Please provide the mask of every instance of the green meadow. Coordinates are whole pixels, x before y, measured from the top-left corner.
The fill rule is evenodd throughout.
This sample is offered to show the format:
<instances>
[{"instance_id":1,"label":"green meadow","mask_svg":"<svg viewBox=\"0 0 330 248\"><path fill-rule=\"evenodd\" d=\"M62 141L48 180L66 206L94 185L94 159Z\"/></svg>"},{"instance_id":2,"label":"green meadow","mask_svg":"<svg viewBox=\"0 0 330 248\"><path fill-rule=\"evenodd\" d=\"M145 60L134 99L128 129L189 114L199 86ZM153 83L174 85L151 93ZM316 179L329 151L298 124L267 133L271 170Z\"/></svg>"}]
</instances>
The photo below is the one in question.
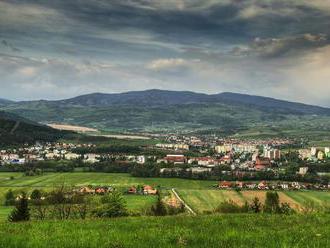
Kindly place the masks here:
<instances>
[{"instance_id":1,"label":"green meadow","mask_svg":"<svg viewBox=\"0 0 330 248\"><path fill-rule=\"evenodd\" d=\"M236 215L204 215L195 217L183 216L161 217L136 217L101 220L50 221L19 223L0 223L0 247L7 248L15 247L24 248L44 247L49 248L57 247L68 248L73 247L78 248L121 247L130 248L158 247L162 248L173 247L272 247L330 247L330 219L327 215L294 215L286 216L270 215L238 214Z\"/></svg>"}]
</instances>

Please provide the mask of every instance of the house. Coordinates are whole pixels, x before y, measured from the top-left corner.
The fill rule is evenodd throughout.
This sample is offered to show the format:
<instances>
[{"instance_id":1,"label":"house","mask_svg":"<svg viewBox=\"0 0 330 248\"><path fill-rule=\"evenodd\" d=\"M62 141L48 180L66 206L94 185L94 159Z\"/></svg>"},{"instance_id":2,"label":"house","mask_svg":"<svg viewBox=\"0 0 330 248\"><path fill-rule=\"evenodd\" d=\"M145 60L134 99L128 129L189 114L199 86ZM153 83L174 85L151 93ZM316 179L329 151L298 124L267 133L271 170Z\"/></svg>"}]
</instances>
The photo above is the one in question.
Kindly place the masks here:
<instances>
[{"instance_id":1,"label":"house","mask_svg":"<svg viewBox=\"0 0 330 248\"><path fill-rule=\"evenodd\" d=\"M244 187L244 183L239 181L238 180L235 184L235 187L238 188L242 189Z\"/></svg>"},{"instance_id":2,"label":"house","mask_svg":"<svg viewBox=\"0 0 330 248\"><path fill-rule=\"evenodd\" d=\"M290 186L291 186L291 188L299 190L300 188L301 190L301 187L299 183L297 182L292 182Z\"/></svg>"},{"instance_id":3,"label":"house","mask_svg":"<svg viewBox=\"0 0 330 248\"><path fill-rule=\"evenodd\" d=\"M230 164L232 161L232 157L230 155L226 155L220 159L220 163L223 164Z\"/></svg>"},{"instance_id":4,"label":"house","mask_svg":"<svg viewBox=\"0 0 330 248\"><path fill-rule=\"evenodd\" d=\"M156 195L157 193L157 189L155 189L152 187L148 185L145 185L143 188L143 193L146 195Z\"/></svg>"},{"instance_id":5,"label":"house","mask_svg":"<svg viewBox=\"0 0 330 248\"><path fill-rule=\"evenodd\" d=\"M98 194L104 194L109 192L113 189L110 187L98 187L95 189L95 193Z\"/></svg>"},{"instance_id":6,"label":"house","mask_svg":"<svg viewBox=\"0 0 330 248\"><path fill-rule=\"evenodd\" d=\"M80 193L84 193L91 194L95 193L95 190L89 187L85 186L83 188L82 186L79 190Z\"/></svg>"},{"instance_id":7,"label":"house","mask_svg":"<svg viewBox=\"0 0 330 248\"><path fill-rule=\"evenodd\" d=\"M232 187L232 183L227 181L221 181L223 182L220 181L218 185L219 188L222 189L230 189Z\"/></svg>"},{"instance_id":8,"label":"house","mask_svg":"<svg viewBox=\"0 0 330 248\"><path fill-rule=\"evenodd\" d=\"M91 154L85 154L84 157L85 158L84 162L87 163L96 163L100 161L99 159L99 155L97 154L93 154L89 153Z\"/></svg>"},{"instance_id":9,"label":"house","mask_svg":"<svg viewBox=\"0 0 330 248\"><path fill-rule=\"evenodd\" d=\"M299 170L298 174L303 175L305 175L307 173L309 168L307 167L300 167Z\"/></svg>"},{"instance_id":10,"label":"house","mask_svg":"<svg viewBox=\"0 0 330 248\"><path fill-rule=\"evenodd\" d=\"M279 183L279 187L284 190L288 190L289 188L289 184L287 183Z\"/></svg>"},{"instance_id":11,"label":"house","mask_svg":"<svg viewBox=\"0 0 330 248\"><path fill-rule=\"evenodd\" d=\"M133 186L129 188L127 192L130 194L136 194L137 192L137 188L134 186Z\"/></svg>"},{"instance_id":12,"label":"house","mask_svg":"<svg viewBox=\"0 0 330 248\"><path fill-rule=\"evenodd\" d=\"M183 155L168 155L163 159L165 163L181 164L187 163L186 162L186 157Z\"/></svg>"},{"instance_id":13,"label":"house","mask_svg":"<svg viewBox=\"0 0 330 248\"><path fill-rule=\"evenodd\" d=\"M250 189L254 189L258 186L257 185L256 183L245 183L244 187L245 185L245 188Z\"/></svg>"},{"instance_id":14,"label":"house","mask_svg":"<svg viewBox=\"0 0 330 248\"><path fill-rule=\"evenodd\" d=\"M190 167L192 168L187 168L186 171L189 171L194 174L203 173L211 172L212 169L211 168L197 167Z\"/></svg>"},{"instance_id":15,"label":"house","mask_svg":"<svg viewBox=\"0 0 330 248\"><path fill-rule=\"evenodd\" d=\"M64 155L64 158L67 160L75 160L80 158L80 155L75 153L68 153Z\"/></svg>"},{"instance_id":16,"label":"house","mask_svg":"<svg viewBox=\"0 0 330 248\"><path fill-rule=\"evenodd\" d=\"M262 181L258 184L257 188L260 190L268 190L269 189L268 185L266 181Z\"/></svg>"}]
</instances>

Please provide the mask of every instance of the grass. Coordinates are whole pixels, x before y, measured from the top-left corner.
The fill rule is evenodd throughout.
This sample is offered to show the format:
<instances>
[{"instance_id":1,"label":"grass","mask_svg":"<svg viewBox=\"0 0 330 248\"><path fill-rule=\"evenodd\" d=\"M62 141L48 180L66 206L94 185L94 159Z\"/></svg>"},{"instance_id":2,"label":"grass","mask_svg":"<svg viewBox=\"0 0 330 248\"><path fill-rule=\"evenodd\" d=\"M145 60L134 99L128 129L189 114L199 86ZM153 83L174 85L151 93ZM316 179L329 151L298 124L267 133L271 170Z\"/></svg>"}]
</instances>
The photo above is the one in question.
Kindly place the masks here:
<instances>
[{"instance_id":1,"label":"grass","mask_svg":"<svg viewBox=\"0 0 330 248\"><path fill-rule=\"evenodd\" d=\"M147 184L155 186L159 185L165 188L170 188L174 187L180 189L180 188L187 189L203 189L211 187L216 182L212 181L193 180L170 178L141 178L133 177L128 174L120 173L94 173L77 172L73 173L49 173L39 176L28 177L23 175L22 173L0 173L0 187L52 187L63 184L79 186L82 185L112 185L116 187L127 187L139 184ZM14 176L14 180L10 180L10 176Z\"/></svg>"},{"instance_id":2,"label":"grass","mask_svg":"<svg viewBox=\"0 0 330 248\"><path fill-rule=\"evenodd\" d=\"M330 220L329 216L319 215L298 215L288 216L266 215L214 215L208 216L189 217L185 216L167 217L146 217L103 220L69 221L59 222L54 221L19 223L15 224L7 223L0 224L0 247L18 247L22 248L37 247L60 247L64 248L75 247L82 247L86 248L99 247L193 247L319 247L329 247Z\"/></svg>"}]
</instances>

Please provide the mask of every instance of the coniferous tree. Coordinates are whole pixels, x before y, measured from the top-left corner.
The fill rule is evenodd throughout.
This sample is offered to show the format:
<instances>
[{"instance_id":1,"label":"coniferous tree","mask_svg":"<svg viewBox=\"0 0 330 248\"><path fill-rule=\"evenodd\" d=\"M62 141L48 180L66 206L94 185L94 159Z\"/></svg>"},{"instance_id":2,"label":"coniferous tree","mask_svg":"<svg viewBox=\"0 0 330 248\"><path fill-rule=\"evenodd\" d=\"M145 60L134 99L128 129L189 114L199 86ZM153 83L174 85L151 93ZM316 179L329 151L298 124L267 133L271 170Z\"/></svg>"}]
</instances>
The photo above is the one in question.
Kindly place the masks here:
<instances>
[{"instance_id":1,"label":"coniferous tree","mask_svg":"<svg viewBox=\"0 0 330 248\"><path fill-rule=\"evenodd\" d=\"M30 215L28 203L28 199L25 192L23 192L15 208L11 213L8 218L9 221L13 222L26 221L30 220Z\"/></svg>"}]
</instances>

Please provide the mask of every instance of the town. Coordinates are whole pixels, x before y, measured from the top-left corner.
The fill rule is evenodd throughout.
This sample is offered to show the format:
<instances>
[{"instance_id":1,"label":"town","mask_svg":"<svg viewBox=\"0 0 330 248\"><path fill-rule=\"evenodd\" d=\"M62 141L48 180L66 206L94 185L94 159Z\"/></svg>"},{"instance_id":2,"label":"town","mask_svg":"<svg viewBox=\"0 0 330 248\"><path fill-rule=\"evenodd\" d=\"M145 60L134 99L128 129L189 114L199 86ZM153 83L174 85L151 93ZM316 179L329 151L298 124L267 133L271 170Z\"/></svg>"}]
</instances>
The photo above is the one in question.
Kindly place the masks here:
<instances>
[{"instance_id":1,"label":"town","mask_svg":"<svg viewBox=\"0 0 330 248\"><path fill-rule=\"evenodd\" d=\"M213 180L220 180L219 188L224 189L240 188L251 189L281 189L285 190L290 189L326 189L330 187L329 178L325 175L329 172L330 152L330 147L307 147L293 140L283 139L250 140L228 139L222 139L212 136L187 136L169 135L163 138L163 142L145 146L140 150L117 150L113 152L107 152L107 149L97 149L98 145L91 143L80 144L74 143L37 143L31 146L23 146L0 151L0 162L3 171L9 171L17 166L22 170L30 172L38 168L47 172L55 171L51 167L57 165L71 165L69 171L76 171L79 167L87 168L91 171L103 171L103 167L115 165L115 169L107 172L129 172L137 176L170 177ZM280 181L274 184L266 184L264 180L270 181L275 180ZM242 181L263 181L260 183L243 183ZM53 162L51 166L48 162Z\"/></svg>"}]
</instances>

